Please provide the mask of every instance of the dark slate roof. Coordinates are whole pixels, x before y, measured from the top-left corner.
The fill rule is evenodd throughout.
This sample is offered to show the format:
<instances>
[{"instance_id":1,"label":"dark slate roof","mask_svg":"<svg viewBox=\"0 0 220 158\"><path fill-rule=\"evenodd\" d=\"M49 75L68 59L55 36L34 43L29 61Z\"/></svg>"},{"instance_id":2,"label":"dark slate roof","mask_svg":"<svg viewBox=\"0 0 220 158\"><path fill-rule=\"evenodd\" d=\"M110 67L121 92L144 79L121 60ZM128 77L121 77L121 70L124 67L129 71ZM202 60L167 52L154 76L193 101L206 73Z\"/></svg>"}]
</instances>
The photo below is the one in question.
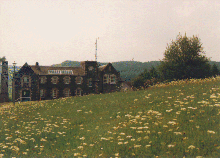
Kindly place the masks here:
<instances>
[{"instance_id":1,"label":"dark slate roof","mask_svg":"<svg viewBox=\"0 0 220 158\"><path fill-rule=\"evenodd\" d=\"M78 75L83 76L85 75L85 71L80 67L60 67L46 66L42 66L30 65L31 69L33 70L35 74L42 75ZM72 70L73 74L48 74L48 70Z\"/></svg>"}]
</instances>

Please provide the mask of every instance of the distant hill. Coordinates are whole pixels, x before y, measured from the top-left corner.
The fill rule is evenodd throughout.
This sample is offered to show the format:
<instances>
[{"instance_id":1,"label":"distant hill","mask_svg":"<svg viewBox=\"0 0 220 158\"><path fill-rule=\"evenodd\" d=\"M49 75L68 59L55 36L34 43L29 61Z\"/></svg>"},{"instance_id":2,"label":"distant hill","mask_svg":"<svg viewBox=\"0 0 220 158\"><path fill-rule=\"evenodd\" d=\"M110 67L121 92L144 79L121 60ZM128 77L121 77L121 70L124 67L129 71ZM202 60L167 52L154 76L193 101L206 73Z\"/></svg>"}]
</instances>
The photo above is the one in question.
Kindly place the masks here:
<instances>
[{"instance_id":1,"label":"distant hill","mask_svg":"<svg viewBox=\"0 0 220 158\"><path fill-rule=\"evenodd\" d=\"M152 66L157 67L159 64L160 66L160 61L141 62L138 61L121 61L117 62L112 62L112 64L116 69L116 70L120 72L121 78L124 80L129 81L134 78L138 76L140 74L146 69L148 69L149 70ZM80 61L72 61L68 60L58 64L51 65L54 66L80 66ZM220 70L220 62L212 61L210 63L211 65L216 64L219 70ZM100 65L104 65L108 63L103 63L99 62Z\"/></svg>"},{"instance_id":2,"label":"distant hill","mask_svg":"<svg viewBox=\"0 0 220 158\"><path fill-rule=\"evenodd\" d=\"M136 77L146 69L150 69L153 65L155 67L159 65L160 63L160 61L141 62L135 61L121 61L119 62L112 62L112 64L116 69L116 70L120 72L121 78L124 80L130 80ZM80 66L80 62L78 61L72 61L68 60L58 64L51 65L54 66ZM104 65L108 63L104 63L98 62L100 65Z\"/></svg>"}]
</instances>

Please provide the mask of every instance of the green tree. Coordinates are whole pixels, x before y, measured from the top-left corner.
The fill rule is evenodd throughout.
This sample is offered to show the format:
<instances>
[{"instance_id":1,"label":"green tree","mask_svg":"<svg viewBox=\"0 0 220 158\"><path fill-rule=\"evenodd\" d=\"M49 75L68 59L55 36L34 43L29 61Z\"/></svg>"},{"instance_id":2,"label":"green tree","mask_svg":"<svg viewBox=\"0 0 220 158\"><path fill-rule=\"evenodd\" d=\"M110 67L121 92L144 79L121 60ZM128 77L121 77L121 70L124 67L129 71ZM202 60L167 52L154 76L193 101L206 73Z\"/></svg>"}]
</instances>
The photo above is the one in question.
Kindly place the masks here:
<instances>
[{"instance_id":1,"label":"green tree","mask_svg":"<svg viewBox=\"0 0 220 158\"><path fill-rule=\"evenodd\" d=\"M159 78L159 75L155 67L153 65L150 70L149 71L149 72L151 79L154 78Z\"/></svg>"},{"instance_id":2,"label":"green tree","mask_svg":"<svg viewBox=\"0 0 220 158\"><path fill-rule=\"evenodd\" d=\"M151 78L150 73L146 68L144 71L145 72L143 72L137 77L142 77L144 81L145 80L150 79Z\"/></svg>"},{"instance_id":3,"label":"green tree","mask_svg":"<svg viewBox=\"0 0 220 158\"><path fill-rule=\"evenodd\" d=\"M0 62L7 60L6 59L6 57L4 56L1 58L0 56Z\"/></svg>"},{"instance_id":4,"label":"green tree","mask_svg":"<svg viewBox=\"0 0 220 158\"><path fill-rule=\"evenodd\" d=\"M185 35L186 36L183 36L179 34L176 40L171 42L167 47L165 51L163 61L162 59L160 67L159 69L162 75L163 79L168 80L180 79L195 78L202 78L209 77L211 76L210 69L209 59L205 56L205 52L203 52L203 48L199 38L195 36L189 38Z\"/></svg>"},{"instance_id":5,"label":"green tree","mask_svg":"<svg viewBox=\"0 0 220 158\"><path fill-rule=\"evenodd\" d=\"M212 76L217 77L215 76L219 75L220 71L218 69L216 64L213 64L211 71L212 75Z\"/></svg>"},{"instance_id":6,"label":"green tree","mask_svg":"<svg viewBox=\"0 0 220 158\"><path fill-rule=\"evenodd\" d=\"M138 77L133 79L131 83L133 87L139 88L144 86L145 81L143 77L142 76L138 76Z\"/></svg>"}]
</instances>

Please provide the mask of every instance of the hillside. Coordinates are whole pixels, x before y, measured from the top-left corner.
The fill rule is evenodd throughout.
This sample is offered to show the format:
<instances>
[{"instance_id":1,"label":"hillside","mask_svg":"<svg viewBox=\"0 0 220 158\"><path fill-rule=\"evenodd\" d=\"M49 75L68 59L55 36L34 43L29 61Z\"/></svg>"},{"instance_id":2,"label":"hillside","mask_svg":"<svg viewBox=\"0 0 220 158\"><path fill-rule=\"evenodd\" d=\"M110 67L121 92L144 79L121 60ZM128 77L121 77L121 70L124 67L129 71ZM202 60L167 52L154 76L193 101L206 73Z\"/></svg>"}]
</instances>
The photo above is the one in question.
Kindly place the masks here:
<instances>
[{"instance_id":1,"label":"hillside","mask_svg":"<svg viewBox=\"0 0 220 158\"><path fill-rule=\"evenodd\" d=\"M73 97L47 101L16 103L16 107L10 107L10 105L5 105L0 108L0 156L11 157L77 157L160 157L220 157L220 146L219 142L220 134L220 78L211 78L213 79L181 81L158 85L145 90L112 93L108 94L93 95L89 95L81 97Z\"/></svg>"},{"instance_id":2,"label":"hillside","mask_svg":"<svg viewBox=\"0 0 220 158\"><path fill-rule=\"evenodd\" d=\"M146 69L148 69L149 70L152 66L157 67L159 64L160 66L160 61L151 61L147 62L129 61L120 61L118 62L112 62L112 64L116 69L116 70L120 72L121 78L124 80L130 81L132 79L136 77L140 74ZM72 61L68 60L58 64L51 65L54 66L80 66L80 62L76 61ZM220 62L212 61L210 61L210 64L213 65L215 63L220 71ZM99 62L100 65L104 65L108 63L103 63Z\"/></svg>"},{"instance_id":3,"label":"hillside","mask_svg":"<svg viewBox=\"0 0 220 158\"><path fill-rule=\"evenodd\" d=\"M136 61L122 61L118 62L113 62L112 65L117 69L115 70L119 71L122 79L128 81L136 77L146 69L148 69L149 70L152 66L157 67L160 63L160 61L141 62ZM76 66L80 66L80 62L78 61L72 61L68 60L58 64L54 64L51 66L71 66L75 67ZM13 67L11 66L9 66L9 95L11 96L12 89L11 84L12 86L12 77ZM215 63L218 67L219 71L220 69L220 62L212 61L209 63L212 65ZM17 72L19 70L21 66L17 66L16 69ZM100 65L104 65L108 63L101 63L99 62ZM0 67L0 73L1 71L1 65ZM1 79L0 82L1 84Z\"/></svg>"}]
</instances>

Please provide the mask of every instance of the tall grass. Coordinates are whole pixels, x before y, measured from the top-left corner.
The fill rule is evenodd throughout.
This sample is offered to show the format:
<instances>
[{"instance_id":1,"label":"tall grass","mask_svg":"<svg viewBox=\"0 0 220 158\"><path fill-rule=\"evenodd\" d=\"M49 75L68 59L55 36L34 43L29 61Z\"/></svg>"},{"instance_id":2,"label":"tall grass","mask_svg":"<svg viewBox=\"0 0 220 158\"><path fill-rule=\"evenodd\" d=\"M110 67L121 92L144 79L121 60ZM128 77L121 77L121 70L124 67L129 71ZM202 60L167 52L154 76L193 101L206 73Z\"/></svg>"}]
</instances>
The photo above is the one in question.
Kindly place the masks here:
<instances>
[{"instance_id":1,"label":"tall grass","mask_svg":"<svg viewBox=\"0 0 220 158\"><path fill-rule=\"evenodd\" d=\"M211 78L202 80L177 81L167 84L163 84L144 90L95 95L89 95L81 97L64 98L55 100L34 102L16 103L16 107L4 107L0 108L0 155L7 157L17 156L18 157L72 157L76 156L83 157L157 157L220 157L219 130L220 120L220 78Z\"/></svg>"}]
</instances>

